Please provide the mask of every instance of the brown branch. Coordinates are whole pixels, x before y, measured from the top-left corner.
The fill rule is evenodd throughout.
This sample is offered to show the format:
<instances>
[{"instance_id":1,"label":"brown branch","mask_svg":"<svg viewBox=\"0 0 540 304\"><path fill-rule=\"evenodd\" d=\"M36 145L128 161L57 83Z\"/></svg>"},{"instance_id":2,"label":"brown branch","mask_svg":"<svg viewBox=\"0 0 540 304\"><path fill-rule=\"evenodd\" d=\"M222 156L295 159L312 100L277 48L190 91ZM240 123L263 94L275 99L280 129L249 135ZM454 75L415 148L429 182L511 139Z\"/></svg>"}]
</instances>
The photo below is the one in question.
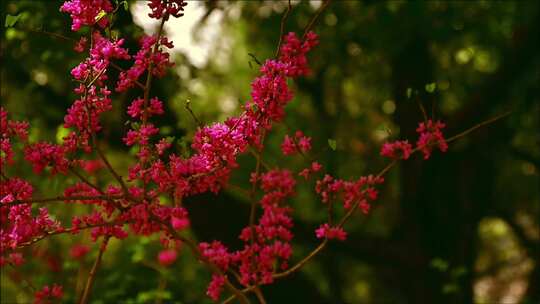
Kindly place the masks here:
<instances>
[{"instance_id":1,"label":"brown branch","mask_svg":"<svg viewBox=\"0 0 540 304\"><path fill-rule=\"evenodd\" d=\"M102 243L97 257L89 274L83 293L79 302L79 304L85 304L88 302L93 284L94 283L97 271L101 263L103 254L106 249L107 245L109 241L110 237L108 234L107 236L105 236Z\"/></svg>"},{"instance_id":2,"label":"brown branch","mask_svg":"<svg viewBox=\"0 0 540 304\"><path fill-rule=\"evenodd\" d=\"M308 262L323 250L328 243L328 239L326 237L318 246L299 262L289 269L283 272L274 274L272 278L277 279L285 277L299 270ZM452 142L468 134L481 127L489 124L509 115L511 112L507 112L482 122L462 132L447 139L447 142ZM356 202L353 206L338 223L338 227L343 227L347 221L357 208L360 202ZM393 160L380 171L376 176L381 177L385 174L398 163L398 160ZM256 286L250 286L240 291L244 293L255 290ZM225 300L222 304L228 303L235 299L237 295L233 295ZM420 148L416 148L412 150L411 154L418 152Z\"/></svg>"},{"instance_id":3,"label":"brown branch","mask_svg":"<svg viewBox=\"0 0 540 304\"><path fill-rule=\"evenodd\" d=\"M19 30L36 33L48 35L55 38L72 42L77 42L77 40L68 37L57 33L51 32L46 31L41 29L19 29Z\"/></svg>"},{"instance_id":4,"label":"brown branch","mask_svg":"<svg viewBox=\"0 0 540 304\"><path fill-rule=\"evenodd\" d=\"M309 31L310 31L319 17L322 13L327 7L330 4L331 0L324 0L324 1L317 11L308 24L304 30L304 33L302 37L304 39Z\"/></svg>"},{"instance_id":5,"label":"brown branch","mask_svg":"<svg viewBox=\"0 0 540 304\"><path fill-rule=\"evenodd\" d=\"M52 236L67 233L74 233L78 231L83 230L100 227L119 225L125 224L130 222L123 222L117 221L119 222L110 222L93 225L89 225L81 227L65 229L63 230L58 230L50 232L46 232L45 234L27 242L19 244L13 249L18 249L30 246L50 236Z\"/></svg>"},{"instance_id":6,"label":"brown branch","mask_svg":"<svg viewBox=\"0 0 540 304\"><path fill-rule=\"evenodd\" d=\"M186 110L190 113L191 116L198 126L198 127L202 128L204 126L203 124L197 117L192 110L190 104L191 106L191 101L188 99L187 98L185 105Z\"/></svg>"},{"instance_id":7,"label":"brown branch","mask_svg":"<svg viewBox=\"0 0 540 304\"><path fill-rule=\"evenodd\" d=\"M285 24L288 18L289 14L292 9L291 2L292 1L288 0L288 6L286 11L282 17L281 22L280 29L280 33L279 40L276 51L275 52L275 57L277 58L279 54L283 38L284 34L285 26Z\"/></svg>"},{"instance_id":8,"label":"brown branch","mask_svg":"<svg viewBox=\"0 0 540 304\"><path fill-rule=\"evenodd\" d=\"M13 202L0 204L0 207L9 207L22 204L43 203L59 202L72 201L76 201L81 200L79 201L92 200L106 200L119 199L124 198L124 196L102 195L98 195L96 196L61 196L46 198L33 199L25 200L18 200Z\"/></svg>"},{"instance_id":9,"label":"brown branch","mask_svg":"<svg viewBox=\"0 0 540 304\"><path fill-rule=\"evenodd\" d=\"M71 167L68 169L75 175L83 182L100 193L100 194L104 194L104 192L96 185L92 183L86 178L81 174Z\"/></svg>"},{"instance_id":10,"label":"brown branch","mask_svg":"<svg viewBox=\"0 0 540 304\"><path fill-rule=\"evenodd\" d=\"M253 249L255 241L256 233L255 224L256 210L257 204L256 195L256 191L258 183L258 178L259 178L262 160L261 151L255 152L256 164L255 175L255 179L252 183L252 187L250 193L251 207L249 221L249 226L251 231L250 244ZM255 290L257 297L261 303L265 303L262 293L259 288L259 285L257 281L254 282ZM255 270L257 266L256 263L256 259L255 255L252 255L251 262L251 269ZM263 146L265 138L265 134L264 130L261 137L261 146Z\"/></svg>"},{"instance_id":11,"label":"brown branch","mask_svg":"<svg viewBox=\"0 0 540 304\"><path fill-rule=\"evenodd\" d=\"M513 111L508 111L489 119L484 121L462 132L451 137L446 140L449 143L454 141L474 131L479 128L497 121L511 114L512 112Z\"/></svg>"},{"instance_id":12,"label":"brown branch","mask_svg":"<svg viewBox=\"0 0 540 304\"><path fill-rule=\"evenodd\" d=\"M237 288L232 284L225 273L218 267L204 256L203 256L195 242L188 238L181 236L171 225L171 224L163 221L152 214L150 214L150 218L165 227L169 233L172 237L183 242L188 245L194 256L200 260L214 273L223 277L225 281L225 285L229 291L231 291L239 301L243 304L249 304L250 302L248 298Z\"/></svg>"},{"instance_id":13,"label":"brown branch","mask_svg":"<svg viewBox=\"0 0 540 304\"><path fill-rule=\"evenodd\" d=\"M115 170L110 163L106 157L100 149L96 143L95 148L99 156L106 166L109 171L117 181L118 181L122 188L125 195L129 195L128 189L125 183L122 178Z\"/></svg>"}]
</instances>

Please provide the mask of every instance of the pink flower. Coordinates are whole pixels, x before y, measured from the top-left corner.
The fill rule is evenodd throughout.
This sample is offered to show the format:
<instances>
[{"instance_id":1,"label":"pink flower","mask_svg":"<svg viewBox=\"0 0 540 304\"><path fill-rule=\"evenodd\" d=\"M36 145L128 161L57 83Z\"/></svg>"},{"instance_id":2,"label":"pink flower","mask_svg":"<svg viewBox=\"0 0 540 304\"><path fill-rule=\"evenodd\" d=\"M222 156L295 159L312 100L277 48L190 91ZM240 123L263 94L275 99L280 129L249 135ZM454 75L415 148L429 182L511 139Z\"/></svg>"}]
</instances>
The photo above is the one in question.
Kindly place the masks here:
<instances>
[{"instance_id":1,"label":"pink flower","mask_svg":"<svg viewBox=\"0 0 540 304\"><path fill-rule=\"evenodd\" d=\"M172 249L162 250L158 255L158 262L162 265L166 267L170 266L171 265L175 262L177 258L177 254L176 250Z\"/></svg>"},{"instance_id":2,"label":"pink flower","mask_svg":"<svg viewBox=\"0 0 540 304\"><path fill-rule=\"evenodd\" d=\"M134 63L132 67L126 71L120 73L116 88L116 92L123 92L132 87L139 78L148 68L151 62L153 67L151 71L154 76L161 77L165 76L166 68L175 65L169 61L169 54L163 51L158 47L154 53L154 44L158 43L158 46L164 46L168 48L172 48L172 42L168 41L165 37L159 40L159 42L155 36L143 36L140 40L141 48L134 57Z\"/></svg>"},{"instance_id":3,"label":"pink flower","mask_svg":"<svg viewBox=\"0 0 540 304\"><path fill-rule=\"evenodd\" d=\"M149 17L157 19L161 19L162 17L167 21L170 15L177 18L183 16L184 7L188 4L183 0L172 0L168 1L156 0L149 0L148 6L151 8L152 12L148 14Z\"/></svg>"},{"instance_id":4,"label":"pink flower","mask_svg":"<svg viewBox=\"0 0 540 304\"><path fill-rule=\"evenodd\" d=\"M311 167L303 169L298 175L301 176L303 176L306 180L310 177L308 176L312 173L315 173L321 170L322 166L317 162L312 162Z\"/></svg>"},{"instance_id":5,"label":"pink flower","mask_svg":"<svg viewBox=\"0 0 540 304\"><path fill-rule=\"evenodd\" d=\"M55 284L54 284L51 289L48 285L44 286L41 290L35 292L35 296L34 301L35 304L41 304L50 303L53 298L59 299L63 297L63 293L62 286Z\"/></svg>"},{"instance_id":6,"label":"pink flower","mask_svg":"<svg viewBox=\"0 0 540 304\"><path fill-rule=\"evenodd\" d=\"M113 8L109 0L71 0L65 2L60 9L60 11L69 13L73 21L71 29L74 31L78 31L82 25L92 25L96 23L96 18L101 11L108 13L112 12ZM107 18L104 17L98 20L97 23L102 28L106 26L108 22Z\"/></svg>"},{"instance_id":7,"label":"pink flower","mask_svg":"<svg viewBox=\"0 0 540 304\"><path fill-rule=\"evenodd\" d=\"M27 146L24 151L25 159L31 163L32 163L34 172L37 173L41 173L45 167L50 166L52 167L52 174L59 172L66 174L68 169L69 163L65 156L63 148L61 146L52 144L45 142L41 142L31 145Z\"/></svg>"},{"instance_id":8,"label":"pink flower","mask_svg":"<svg viewBox=\"0 0 540 304\"><path fill-rule=\"evenodd\" d=\"M19 266L23 264L25 262L23 257L21 253L11 253L9 256L10 259L12 264L16 265L14 266Z\"/></svg>"},{"instance_id":9,"label":"pink flower","mask_svg":"<svg viewBox=\"0 0 540 304\"><path fill-rule=\"evenodd\" d=\"M82 53L85 49L87 46L87 38L83 36L84 37L81 37L79 41L75 44L74 49L77 52Z\"/></svg>"},{"instance_id":10,"label":"pink flower","mask_svg":"<svg viewBox=\"0 0 540 304\"><path fill-rule=\"evenodd\" d=\"M77 244L73 246L72 246L70 250L70 256L75 259L80 259L86 255L90 250L90 249L87 245L81 244Z\"/></svg>"},{"instance_id":11,"label":"pink flower","mask_svg":"<svg viewBox=\"0 0 540 304\"><path fill-rule=\"evenodd\" d=\"M199 249L201 252L202 256L220 268L224 271L228 269L231 258L230 253L229 255L228 250L220 241L214 241L210 243L203 242L199 244Z\"/></svg>"},{"instance_id":12,"label":"pink flower","mask_svg":"<svg viewBox=\"0 0 540 304\"><path fill-rule=\"evenodd\" d=\"M212 300L217 301L218 301L221 293L223 289L223 285L225 284L225 279L223 276L217 275L214 274L211 281L209 285L206 293Z\"/></svg>"},{"instance_id":13,"label":"pink flower","mask_svg":"<svg viewBox=\"0 0 540 304\"><path fill-rule=\"evenodd\" d=\"M407 142L409 141L405 140L403 141L387 142L383 144L380 154L383 156L388 157L394 159L400 159L400 158L405 160L409 158L409 157L412 152L412 145Z\"/></svg>"},{"instance_id":14,"label":"pink flower","mask_svg":"<svg viewBox=\"0 0 540 304\"><path fill-rule=\"evenodd\" d=\"M136 99L132 103L128 108L127 113L133 118L141 118L145 110L148 116L164 114L162 102L157 99L157 97L155 97L151 99L150 98L149 107L146 109L143 108L144 104L144 100L140 98Z\"/></svg>"},{"instance_id":15,"label":"pink flower","mask_svg":"<svg viewBox=\"0 0 540 304\"><path fill-rule=\"evenodd\" d=\"M337 239L341 241L345 240L347 236L347 233L340 227L331 227L326 223L322 225L314 232L316 233L316 237L320 239L322 238L333 239Z\"/></svg>"},{"instance_id":16,"label":"pink flower","mask_svg":"<svg viewBox=\"0 0 540 304\"><path fill-rule=\"evenodd\" d=\"M308 152L311 148L311 138L306 136L300 131L296 131L294 138L290 137L286 135L283 142L281 146L282 151L284 155L290 155L294 154L298 152L304 153Z\"/></svg>"},{"instance_id":17,"label":"pink flower","mask_svg":"<svg viewBox=\"0 0 540 304\"><path fill-rule=\"evenodd\" d=\"M280 53L280 61L287 63L286 74L290 77L296 77L304 75L308 75L310 71L307 65L306 53L318 44L318 38L316 34L310 31L306 36L306 40L302 41L295 35L297 34L291 32L285 36L285 43L281 46Z\"/></svg>"},{"instance_id":18,"label":"pink flower","mask_svg":"<svg viewBox=\"0 0 540 304\"><path fill-rule=\"evenodd\" d=\"M448 148L448 145L441 131L445 126L445 124L439 121L435 122L429 120L425 123L421 122L416 130L420 135L420 136L417 142L417 147L424 155L424 159L428 159L431 155L432 150L433 146L437 146L441 152L445 152Z\"/></svg>"}]
</instances>

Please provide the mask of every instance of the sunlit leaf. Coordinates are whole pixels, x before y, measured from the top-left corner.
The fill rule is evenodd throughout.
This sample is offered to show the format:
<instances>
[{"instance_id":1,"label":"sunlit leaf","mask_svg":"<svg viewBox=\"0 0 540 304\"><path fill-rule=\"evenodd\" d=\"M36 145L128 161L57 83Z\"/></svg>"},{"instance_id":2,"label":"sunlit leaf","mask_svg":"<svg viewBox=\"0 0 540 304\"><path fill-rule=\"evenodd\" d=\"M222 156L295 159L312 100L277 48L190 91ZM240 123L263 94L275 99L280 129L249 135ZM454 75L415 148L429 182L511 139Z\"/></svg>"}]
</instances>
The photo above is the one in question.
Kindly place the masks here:
<instances>
[{"instance_id":1,"label":"sunlit leaf","mask_svg":"<svg viewBox=\"0 0 540 304\"><path fill-rule=\"evenodd\" d=\"M425 88L426 92L431 93L433 93L435 91L436 87L436 83L432 82L434 83L429 83L425 85Z\"/></svg>"},{"instance_id":2,"label":"sunlit leaf","mask_svg":"<svg viewBox=\"0 0 540 304\"><path fill-rule=\"evenodd\" d=\"M20 18L21 16L21 14L15 15L16 16L8 14L6 16L5 22L5 26L6 28L13 27Z\"/></svg>"},{"instance_id":3,"label":"sunlit leaf","mask_svg":"<svg viewBox=\"0 0 540 304\"><path fill-rule=\"evenodd\" d=\"M328 144L331 149L335 151L337 148L337 141L333 139L328 139Z\"/></svg>"}]
</instances>

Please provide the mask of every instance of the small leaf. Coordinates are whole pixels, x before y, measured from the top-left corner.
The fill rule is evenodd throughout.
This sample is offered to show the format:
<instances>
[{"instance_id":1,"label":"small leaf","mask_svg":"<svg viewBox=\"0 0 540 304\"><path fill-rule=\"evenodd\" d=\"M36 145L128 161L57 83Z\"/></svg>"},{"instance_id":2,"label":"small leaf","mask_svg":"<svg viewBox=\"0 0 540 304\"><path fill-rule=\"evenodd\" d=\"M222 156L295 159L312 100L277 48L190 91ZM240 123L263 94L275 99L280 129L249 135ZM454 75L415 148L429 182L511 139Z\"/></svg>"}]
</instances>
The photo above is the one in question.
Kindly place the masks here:
<instances>
[{"instance_id":1,"label":"small leaf","mask_svg":"<svg viewBox=\"0 0 540 304\"><path fill-rule=\"evenodd\" d=\"M95 22L97 22L105 16L108 14L103 10L101 10L95 18Z\"/></svg>"},{"instance_id":2,"label":"small leaf","mask_svg":"<svg viewBox=\"0 0 540 304\"><path fill-rule=\"evenodd\" d=\"M448 268L449 266L448 262L440 258L435 258L431 260L430 266L435 269L441 272L445 272Z\"/></svg>"},{"instance_id":3,"label":"small leaf","mask_svg":"<svg viewBox=\"0 0 540 304\"><path fill-rule=\"evenodd\" d=\"M330 148L334 151L336 151L337 145L337 141L333 139L328 139L328 144Z\"/></svg>"},{"instance_id":4,"label":"small leaf","mask_svg":"<svg viewBox=\"0 0 540 304\"><path fill-rule=\"evenodd\" d=\"M456 268L451 271L451 276L455 277L459 277L465 275L467 273L467 269L463 266L461 266Z\"/></svg>"},{"instance_id":5,"label":"small leaf","mask_svg":"<svg viewBox=\"0 0 540 304\"><path fill-rule=\"evenodd\" d=\"M13 27L20 18L21 16L21 14L19 14L15 16L8 14L6 16L5 22L5 26L6 28Z\"/></svg>"},{"instance_id":6,"label":"small leaf","mask_svg":"<svg viewBox=\"0 0 540 304\"><path fill-rule=\"evenodd\" d=\"M436 87L436 83L432 82L434 83L429 83L425 85L425 88L426 92L431 93L433 93L435 91Z\"/></svg>"},{"instance_id":7,"label":"small leaf","mask_svg":"<svg viewBox=\"0 0 540 304\"><path fill-rule=\"evenodd\" d=\"M406 93L407 99L410 99L412 95L413 90L411 89L413 88L407 88Z\"/></svg>"},{"instance_id":8,"label":"small leaf","mask_svg":"<svg viewBox=\"0 0 540 304\"><path fill-rule=\"evenodd\" d=\"M61 125L57 128L56 137L56 141L58 144L62 144L64 140L64 137L68 136L71 130L63 127L65 126Z\"/></svg>"},{"instance_id":9,"label":"small leaf","mask_svg":"<svg viewBox=\"0 0 540 304\"><path fill-rule=\"evenodd\" d=\"M459 286L455 284L444 284L442 290L443 294L446 294L455 293L459 291Z\"/></svg>"}]
</instances>

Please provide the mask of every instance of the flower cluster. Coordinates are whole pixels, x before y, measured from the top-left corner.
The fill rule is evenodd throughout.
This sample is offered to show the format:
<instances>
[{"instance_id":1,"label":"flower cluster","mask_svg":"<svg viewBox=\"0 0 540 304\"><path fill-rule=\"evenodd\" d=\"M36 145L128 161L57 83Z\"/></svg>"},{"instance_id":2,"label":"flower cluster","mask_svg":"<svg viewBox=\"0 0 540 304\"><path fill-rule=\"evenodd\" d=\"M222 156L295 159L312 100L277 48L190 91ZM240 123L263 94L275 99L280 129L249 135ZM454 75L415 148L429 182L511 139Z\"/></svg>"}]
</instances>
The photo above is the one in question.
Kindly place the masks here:
<instances>
[{"instance_id":1,"label":"flower cluster","mask_svg":"<svg viewBox=\"0 0 540 304\"><path fill-rule=\"evenodd\" d=\"M356 204L360 207L363 213L368 214L370 207L370 201L376 200L378 195L378 191L375 186L384 182L384 178L371 175L361 177L355 181L347 181L333 178L333 177L327 174L322 180L317 181L315 190L321 197L323 203L328 203L339 194L342 194L343 202L343 207L347 210Z\"/></svg>"},{"instance_id":2,"label":"flower cluster","mask_svg":"<svg viewBox=\"0 0 540 304\"><path fill-rule=\"evenodd\" d=\"M158 255L158 262L163 266L167 267L171 265L175 262L177 258L177 254L176 250L172 249L166 249L161 251Z\"/></svg>"},{"instance_id":3,"label":"flower cluster","mask_svg":"<svg viewBox=\"0 0 540 304\"><path fill-rule=\"evenodd\" d=\"M311 138L304 135L302 131L296 131L294 138L286 135L283 142L281 145L282 154L287 155L292 155L298 153L296 152L305 153L311 150Z\"/></svg>"},{"instance_id":4,"label":"flower cluster","mask_svg":"<svg viewBox=\"0 0 540 304\"><path fill-rule=\"evenodd\" d=\"M320 227L314 232L316 233L316 237L320 239L322 238L333 239L337 239L341 241L345 241L347 236L347 234L340 226L332 227L327 223L320 225Z\"/></svg>"},{"instance_id":5,"label":"flower cluster","mask_svg":"<svg viewBox=\"0 0 540 304\"><path fill-rule=\"evenodd\" d=\"M63 290L62 286L55 284L51 287L47 286L48 285L44 286L41 290L35 292L34 304L40 304L51 303L53 299L61 299L63 296Z\"/></svg>"},{"instance_id":6,"label":"flower cluster","mask_svg":"<svg viewBox=\"0 0 540 304\"><path fill-rule=\"evenodd\" d=\"M421 122L416 130L420 135L420 136L417 142L417 146L424 155L424 159L428 159L431 155L432 150L434 146L438 146L438 147L441 152L446 152L448 145L441 131L445 126L445 124L439 121L433 122L431 119L426 122Z\"/></svg>"},{"instance_id":7,"label":"flower cluster","mask_svg":"<svg viewBox=\"0 0 540 304\"><path fill-rule=\"evenodd\" d=\"M49 166L53 167L51 173L54 174L58 172L66 174L69 166L69 163L64 154L64 150L62 146L49 143L45 142L40 142L27 146L24 151L25 158L28 162L32 163L34 172L38 174L42 172L45 167Z\"/></svg>"},{"instance_id":8,"label":"flower cluster","mask_svg":"<svg viewBox=\"0 0 540 304\"><path fill-rule=\"evenodd\" d=\"M0 107L0 166L4 166L6 163L11 164L13 160L12 138L17 137L24 142L27 140L28 134L28 129L29 125L28 122L17 121L9 120L7 111L2 107Z\"/></svg>"},{"instance_id":9,"label":"flower cluster","mask_svg":"<svg viewBox=\"0 0 540 304\"><path fill-rule=\"evenodd\" d=\"M148 36L144 35L140 40L141 49L134 56L134 65L126 71L121 71L116 87L116 92L123 92L132 87L146 71L150 68L150 72L155 76L160 77L164 76L167 68L173 66L173 64L169 59L169 54L161 49L161 45L168 48L173 48L173 43L165 37L159 38L155 36Z\"/></svg>"},{"instance_id":10,"label":"flower cluster","mask_svg":"<svg viewBox=\"0 0 540 304\"><path fill-rule=\"evenodd\" d=\"M280 61L288 63L286 70L286 75L290 77L295 77L308 75L310 72L306 55L312 48L318 44L318 38L316 34L312 32L308 32L304 40L299 39L293 32L285 36L285 42L280 50Z\"/></svg>"},{"instance_id":11,"label":"flower cluster","mask_svg":"<svg viewBox=\"0 0 540 304\"><path fill-rule=\"evenodd\" d=\"M167 1L157 0L150 0L148 4L152 12L147 15L152 18L159 19L163 18L163 19L168 21L169 15L171 15L177 18L183 16L184 7L188 4L183 0L171 0Z\"/></svg>"},{"instance_id":12,"label":"flower cluster","mask_svg":"<svg viewBox=\"0 0 540 304\"><path fill-rule=\"evenodd\" d=\"M98 20L98 15L102 12L109 13L113 11L113 7L109 0L71 0L67 1L61 6L60 11L64 12L69 13L72 19L72 25L71 27L72 31L78 31L82 25L86 25L90 26L97 23L100 27L104 28L108 23L108 18L100 18Z\"/></svg>"},{"instance_id":13,"label":"flower cluster","mask_svg":"<svg viewBox=\"0 0 540 304\"><path fill-rule=\"evenodd\" d=\"M104 37L101 29L109 24L105 15L114 10L109 0L69 0L62 5L61 10L70 14L73 21L72 28L75 32L83 25L91 26L90 38L83 37L74 45L77 52L88 51L88 57L70 72L78 85L74 91L78 96L64 117L64 127L71 129L60 144L41 142L27 143L28 123L9 120L4 109L0 107L0 166L11 165L14 157L12 142L16 137L22 141L25 160L31 164L35 173L67 174L71 171L80 181L65 186L62 198L32 199L34 189L30 183L18 177L8 177L2 172L0 195L0 264L22 265L25 259L18 250L52 234L69 233L76 234L87 228L93 241L101 237L124 239L130 234L147 236L159 233L162 249L157 256L157 262L164 267L172 266L177 259L181 243L188 240L177 235L190 226L189 213L181 206L183 198L206 192L218 193L227 183L238 162L239 155L252 148L260 153L264 147L264 139L275 123L283 120L286 105L295 97L288 83L289 79L310 74L306 55L319 41L313 31L300 38L292 32L285 36L276 59L268 60L260 67L260 75L251 82L251 97L241 114L221 122L198 127L191 143L192 155L179 157L171 148L174 139L160 137L160 128L148 120L165 112L163 102L156 97L150 98L149 92L152 76L163 77L172 64L165 48L173 48L172 42L162 35L144 36L140 39L140 48L134 56L130 56L122 39L114 40ZM314 161L298 173L285 169L259 169L251 175L253 207L263 211L257 219L254 211L249 225L240 230L239 239L244 243L241 248L231 250L220 241L189 243L190 247L214 272L206 294L217 302L224 287L232 288L228 273L236 274L240 284L247 287L271 283L288 268L292 252L293 208L286 203L294 194L298 176L306 180L322 170L322 165ZM112 109L111 91L107 86L109 68L114 60L133 60L131 67L120 72L114 91L123 92L136 85L144 89L144 97L134 99L126 111L132 121L122 141L137 152L137 161L129 166L126 180L116 173L96 144L98 132L102 130L101 116ZM383 177L370 175L351 180L343 180L327 174L315 182L315 191L328 206L329 220L315 229L315 238L344 240L348 237L342 222L334 223L332 204L339 200L348 217L358 208L366 215L378 196L377 185L383 183ZM384 143L380 155L395 159L408 159L411 154L419 149L428 159L434 146L446 152L447 144L442 134L443 123L429 120L417 128L420 137L415 150L407 141ZM64 227L43 207L32 213L32 203L55 200L68 204L85 204L91 212L71 217L71 228ZM170 16L181 17L187 3L183 0L149 0L150 17L167 21ZM281 146L284 155L303 154L311 150L311 138L296 130L294 136L286 135ZM35 292L36 303L46 303L62 297L62 286L54 285ZM104 168L111 172L117 183L93 183L97 171ZM87 245L79 244L71 247L70 254L73 259L81 259L91 250ZM81 152L96 153L100 156L80 156ZM146 73L147 79L144 85L138 80ZM256 200L258 191L264 194ZM107 248L105 241L100 250ZM94 176L89 179L81 174ZM92 46L87 48L88 39Z\"/></svg>"},{"instance_id":14,"label":"flower cluster","mask_svg":"<svg viewBox=\"0 0 540 304\"><path fill-rule=\"evenodd\" d=\"M383 144L381 150L380 155L394 159L403 159L405 160L409 158L412 152L412 145L407 142L409 141L405 140L403 141L387 142Z\"/></svg>"},{"instance_id":15,"label":"flower cluster","mask_svg":"<svg viewBox=\"0 0 540 304\"><path fill-rule=\"evenodd\" d=\"M240 275L240 281L245 287L254 284L269 284L273 282L273 274L280 269L286 269L292 253L291 241L293 237L291 230L293 223L291 216L292 209L285 204L286 199L294 194L294 189L296 182L291 172L287 170L273 170L258 176L252 176L252 183L260 183L260 187L266 194L259 200L263 212L257 224L245 227L241 232L239 238L244 241L243 249L231 252L219 241L208 243L204 242L199 244L199 248L203 257L224 271L228 271L230 267L238 268ZM218 299L224 282L221 276L214 276L208 288L207 293L214 301Z\"/></svg>"}]
</instances>

